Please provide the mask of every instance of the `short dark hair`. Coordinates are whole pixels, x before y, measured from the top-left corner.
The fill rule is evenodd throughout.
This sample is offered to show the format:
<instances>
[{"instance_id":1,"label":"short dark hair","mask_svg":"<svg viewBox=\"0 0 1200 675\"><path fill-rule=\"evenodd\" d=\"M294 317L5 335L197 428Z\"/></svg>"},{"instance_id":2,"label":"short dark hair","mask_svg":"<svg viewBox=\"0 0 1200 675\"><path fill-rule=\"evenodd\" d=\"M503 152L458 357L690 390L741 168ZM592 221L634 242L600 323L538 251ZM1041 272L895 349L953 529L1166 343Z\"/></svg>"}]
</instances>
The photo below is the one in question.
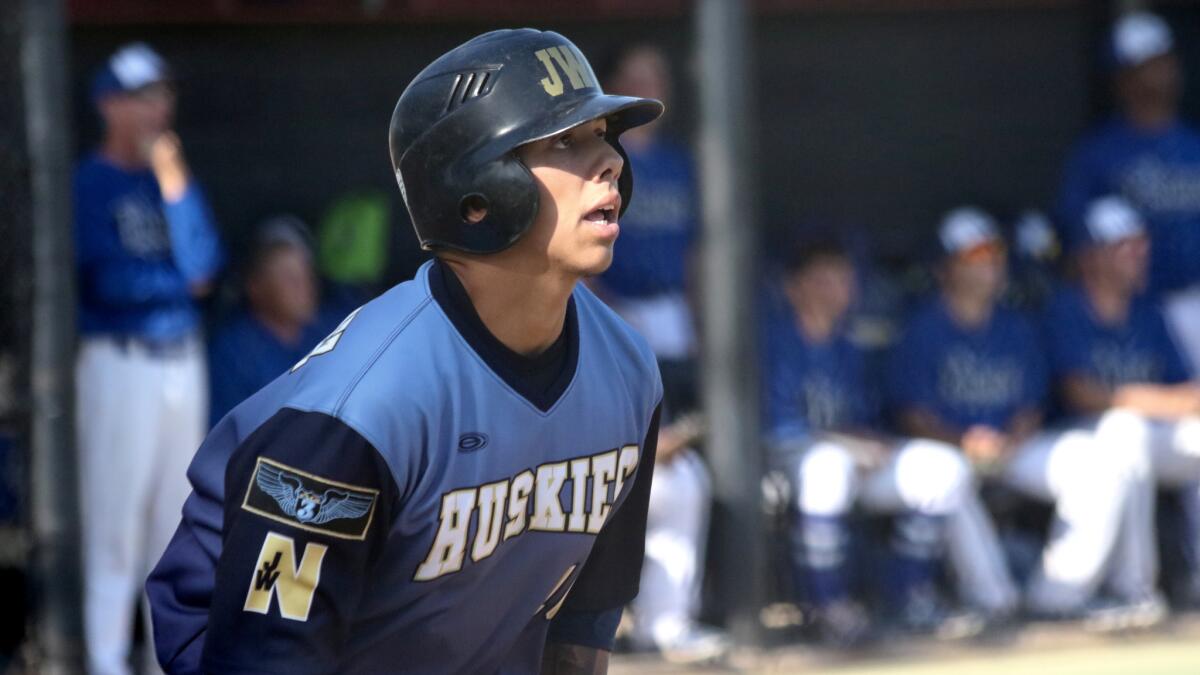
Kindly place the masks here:
<instances>
[{"instance_id":1,"label":"short dark hair","mask_svg":"<svg viewBox=\"0 0 1200 675\"><path fill-rule=\"evenodd\" d=\"M839 238L829 236L801 240L793 243L784 261L784 270L788 273L797 273L805 271L817 262L832 261L850 262L850 254L846 246Z\"/></svg>"},{"instance_id":2,"label":"short dark hair","mask_svg":"<svg viewBox=\"0 0 1200 675\"><path fill-rule=\"evenodd\" d=\"M241 274L243 281L249 280L260 271L269 258L279 251L290 249L298 250L311 257L312 253L311 237L308 228L302 220L295 216L286 214L271 217L259 223L254 229L250 237L248 250L241 267Z\"/></svg>"}]
</instances>

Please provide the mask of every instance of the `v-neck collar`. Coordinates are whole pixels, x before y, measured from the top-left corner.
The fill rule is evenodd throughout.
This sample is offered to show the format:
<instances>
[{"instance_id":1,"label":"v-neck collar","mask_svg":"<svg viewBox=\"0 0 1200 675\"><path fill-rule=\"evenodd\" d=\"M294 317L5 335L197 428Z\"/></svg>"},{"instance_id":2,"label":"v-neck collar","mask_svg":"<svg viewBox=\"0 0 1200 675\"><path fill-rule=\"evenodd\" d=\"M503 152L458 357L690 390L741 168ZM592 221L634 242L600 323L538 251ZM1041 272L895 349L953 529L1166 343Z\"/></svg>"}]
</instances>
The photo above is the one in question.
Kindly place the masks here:
<instances>
[{"instance_id":1,"label":"v-neck collar","mask_svg":"<svg viewBox=\"0 0 1200 675\"><path fill-rule=\"evenodd\" d=\"M563 331L552 345L539 355L528 357L513 351L498 340L484 325L461 282L450 268L435 258L428 272L428 281L431 294L455 328L473 350L498 377L516 393L544 414L553 408L573 380L578 364L579 344L577 311L573 295L568 302Z\"/></svg>"}]
</instances>

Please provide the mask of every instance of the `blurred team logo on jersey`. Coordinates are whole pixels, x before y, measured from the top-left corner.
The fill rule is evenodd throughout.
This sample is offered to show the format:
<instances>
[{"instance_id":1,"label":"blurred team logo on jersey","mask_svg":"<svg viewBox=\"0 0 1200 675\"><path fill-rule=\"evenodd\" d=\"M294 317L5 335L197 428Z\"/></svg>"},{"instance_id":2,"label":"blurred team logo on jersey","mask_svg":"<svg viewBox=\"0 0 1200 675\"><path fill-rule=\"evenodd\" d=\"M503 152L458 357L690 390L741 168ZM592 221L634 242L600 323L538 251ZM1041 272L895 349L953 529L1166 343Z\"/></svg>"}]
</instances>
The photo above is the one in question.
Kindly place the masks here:
<instances>
[{"instance_id":1,"label":"blurred team logo on jersey","mask_svg":"<svg viewBox=\"0 0 1200 675\"><path fill-rule=\"evenodd\" d=\"M267 518L302 529L345 539L364 540L371 522L378 490L328 480L260 456L246 492L242 508Z\"/></svg>"}]
</instances>

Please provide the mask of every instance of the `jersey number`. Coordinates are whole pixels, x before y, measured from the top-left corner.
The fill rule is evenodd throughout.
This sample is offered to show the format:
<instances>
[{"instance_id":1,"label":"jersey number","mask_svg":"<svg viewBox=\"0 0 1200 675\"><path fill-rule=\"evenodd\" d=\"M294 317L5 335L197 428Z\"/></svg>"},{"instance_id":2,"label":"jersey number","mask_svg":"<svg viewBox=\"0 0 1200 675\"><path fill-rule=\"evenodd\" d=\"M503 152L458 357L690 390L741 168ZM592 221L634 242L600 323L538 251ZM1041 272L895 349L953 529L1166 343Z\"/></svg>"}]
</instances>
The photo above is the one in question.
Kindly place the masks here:
<instances>
[{"instance_id":1,"label":"jersey number","mask_svg":"<svg viewBox=\"0 0 1200 675\"><path fill-rule=\"evenodd\" d=\"M362 308L360 307L352 312L342 320L332 333L325 338L302 359L293 366L289 372L293 373L304 365L312 358L329 352L335 348L346 329Z\"/></svg>"}]
</instances>

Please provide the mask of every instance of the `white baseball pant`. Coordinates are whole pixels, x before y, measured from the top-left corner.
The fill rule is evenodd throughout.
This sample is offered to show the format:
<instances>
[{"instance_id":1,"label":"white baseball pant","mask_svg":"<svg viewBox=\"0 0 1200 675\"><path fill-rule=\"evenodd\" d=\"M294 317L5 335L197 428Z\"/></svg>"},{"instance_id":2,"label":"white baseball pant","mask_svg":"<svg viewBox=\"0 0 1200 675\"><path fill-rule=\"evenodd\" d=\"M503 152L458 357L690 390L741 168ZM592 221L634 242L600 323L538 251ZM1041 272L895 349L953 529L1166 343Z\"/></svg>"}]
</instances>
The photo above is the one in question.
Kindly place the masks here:
<instances>
[{"instance_id":1,"label":"white baseball pant","mask_svg":"<svg viewBox=\"0 0 1200 675\"><path fill-rule=\"evenodd\" d=\"M857 498L870 511L882 513L909 511L946 518L946 539L947 551L961 597L978 608L994 612L1005 612L1015 608L1018 594L1008 572L1003 553L990 518L980 502L970 467L958 449L946 444L928 439L913 439L897 444L882 467L863 473L857 466L850 451L834 440L818 440L796 457L791 477L798 488L798 505L803 514L819 516L841 516L848 512Z\"/></svg>"},{"instance_id":2,"label":"white baseball pant","mask_svg":"<svg viewBox=\"0 0 1200 675\"><path fill-rule=\"evenodd\" d=\"M648 511L644 561L639 594L633 604L636 638L643 643L667 644L690 627L698 615L711 499L711 480L704 462L693 450L685 449L671 460L655 466Z\"/></svg>"},{"instance_id":3,"label":"white baseball pant","mask_svg":"<svg viewBox=\"0 0 1200 675\"><path fill-rule=\"evenodd\" d=\"M1195 490L1196 481L1200 481L1200 418L1190 417L1175 421L1155 420L1128 410L1114 409L1103 415L1096 426L1097 437L1125 451L1129 459L1131 471L1131 494L1123 523L1120 544L1114 559L1118 562L1111 581L1114 591L1124 597L1135 599L1147 597L1156 592L1158 565L1155 510L1157 485Z\"/></svg>"},{"instance_id":4,"label":"white baseball pant","mask_svg":"<svg viewBox=\"0 0 1200 675\"><path fill-rule=\"evenodd\" d=\"M186 349L169 356L152 354L138 342L119 343L108 338L83 339L77 361L77 423L84 558L84 621L89 673L96 675L124 675L130 672L129 660L135 604L141 599L145 608L144 580L165 549L178 524L183 503L190 491L185 472L207 429L208 392L204 353L199 340L191 340ZM153 645L147 612L147 646ZM154 663L152 648L147 662Z\"/></svg>"},{"instance_id":5,"label":"white baseball pant","mask_svg":"<svg viewBox=\"0 0 1200 675\"><path fill-rule=\"evenodd\" d=\"M1026 590L1026 603L1031 609L1044 612L1069 612L1078 610L1091 598L1106 579L1115 581L1134 574L1137 562L1124 559L1120 552L1128 551L1129 529L1122 524L1132 517L1133 457L1121 440L1106 432L1103 425L1094 429L1089 427L1042 432L1018 448L1003 471L1002 481L1030 497L1055 505L1055 517L1039 566Z\"/></svg>"}]
</instances>

